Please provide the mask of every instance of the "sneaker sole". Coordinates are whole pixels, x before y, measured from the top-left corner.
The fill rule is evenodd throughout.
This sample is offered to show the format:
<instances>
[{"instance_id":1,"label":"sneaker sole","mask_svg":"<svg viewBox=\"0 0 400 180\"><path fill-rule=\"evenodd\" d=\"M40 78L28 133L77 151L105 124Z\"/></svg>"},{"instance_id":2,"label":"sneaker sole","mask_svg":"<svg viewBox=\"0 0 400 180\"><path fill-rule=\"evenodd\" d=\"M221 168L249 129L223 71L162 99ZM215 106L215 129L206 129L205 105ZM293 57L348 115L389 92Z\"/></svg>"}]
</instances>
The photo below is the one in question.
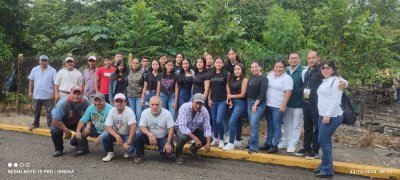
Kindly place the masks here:
<instances>
[{"instance_id":1,"label":"sneaker sole","mask_svg":"<svg viewBox=\"0 0 400 180\"><path fill-rule=\"evenodd\" d=\"M296 156L305 156L305 154L303 154L295 153Z\"/></svg>"},{"instance_id":2,"label":"sneaker sole","mask_svg":"<svg viewBox=\"0 0 400 180\"><path fill-rule=\"evenodd\" d=\"M317 159L318 157L319 156L313 157L305 156L307 157L304 158L310 160Z\"/></svg>"}]
</instances>

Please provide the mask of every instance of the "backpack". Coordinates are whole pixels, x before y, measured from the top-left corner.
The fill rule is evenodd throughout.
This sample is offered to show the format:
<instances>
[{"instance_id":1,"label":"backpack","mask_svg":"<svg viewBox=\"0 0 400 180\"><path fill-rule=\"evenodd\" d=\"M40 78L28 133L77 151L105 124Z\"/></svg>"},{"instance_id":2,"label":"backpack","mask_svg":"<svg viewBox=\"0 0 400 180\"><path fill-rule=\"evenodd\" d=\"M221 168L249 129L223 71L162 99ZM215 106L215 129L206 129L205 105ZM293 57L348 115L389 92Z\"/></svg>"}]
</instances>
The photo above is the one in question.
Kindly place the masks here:
<instances>
[{"instance_id":1,"label":"backpack","mask_svg":"<svg viewBox=\"0 0 400 180\"><path fill-rule=\"evenodd\" d=\"M341 101L341 105L340 105L342 109L343 113L343 120L342 124L353 125L354 125L357 119L357 117L354 111L354 109L348 96L344 93L342 93ZM336 79L332 81L331 87L332 89L333 83Z\"/></svg>"},{"instance_id":2,"label":"backpack","mask_svg":"<svg viewBox=\"0 0 400 180\"><path fill-rule=\"evenodd\" d=\"M17 76L18 72L15 66L14 65L14 69L11 75L7 76L4 82L5 91L10 92L16 92L18 88L17 87Z\"/></svg>"}]
</instances>

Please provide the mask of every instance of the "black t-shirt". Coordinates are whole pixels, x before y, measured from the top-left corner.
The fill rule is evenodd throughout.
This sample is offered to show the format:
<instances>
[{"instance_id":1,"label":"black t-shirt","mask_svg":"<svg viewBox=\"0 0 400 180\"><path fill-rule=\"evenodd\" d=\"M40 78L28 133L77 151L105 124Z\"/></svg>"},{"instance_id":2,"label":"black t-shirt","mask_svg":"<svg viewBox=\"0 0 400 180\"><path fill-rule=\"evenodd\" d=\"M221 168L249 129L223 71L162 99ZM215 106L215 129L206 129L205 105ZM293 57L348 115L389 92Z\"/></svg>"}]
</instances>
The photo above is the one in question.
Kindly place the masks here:
<instances>
[{"instance_id":1,"label":"black t-shirt","mask_svg":"<svg viewBox=\"0 0 400 180\"><path fill-rule=\"evenodd\" d=\"M156 91L157 89L158 78L159 74L156 75L158 76L153 76L155 75L151 72L149 72L145 74L145 76L144 81L147 82L147 90L152 91Z\"/></svg>"},{"instance_id":2,"label":"black t-shirt","mask_svg":"<svg viewBox=\"0 0 400 180\"><path fill-rule=\"evenodd\" d=\"M230 85L230 90L232 95L236 95L241 93L241 89L242 83L244 78L240 78L238 81L236 78L232 78L229 85Z\"/></svg>"},{"instance_id":3,"label":"black t-shirt","mask_svg":"<svg viewBox=\"0 0 400 180\"><path fill-rule=\"evenodd\" d=\"M203 70L202 72L197 73L193 79L193 90L192 94L200 93L204 94L205 89L204 88L204 81L206 80L210 80L210 76L208 72Z\"/></svg>"},{"instance_id":4,"label":"black t-shirt","mask_svg":"<svg viewBox=\"0 0 400 180\"><path fill-rule=\"evenodd\" d=\"M161 85L160 91L164 93L169 95L170 94L175 92L175 84L177 81L177 75L174 73L170 73L172 74L168 75L165 73L161 73L158 77L158 81L160 81L160 85Z\"/></svg>"},{"instance_id":5,"label":"black t-shirt","mask_svg":"<svg viewBox=\"0 0 400 180\"><path fill-rule=\"evenodd\" d=\"M115 90L114 92L114 96L115 95L119 93L121 93L125 94L126 92L127 85L125 79L121 76L119 77L118 77Z\"/></svg>"},{"instance_id":6,"label":"black t-shirt","mask_svg":"<svg viewBox=\"0 0 400 180\"><path fill-rule=\"evenodd\" d=\"M182 72L183 73L179 73L178 80L179 89L188 90L186 91L191 91L191 90L193 83L193 77L192 75L188 77Z\"/></svg>"},{"instance_id":7,"label":"black t-shirt","mask_svg":"<svg viewBox=\"0 0 400 180\"><path fill-rule=\"evenodd\" d=\"M243 64L243 65L245 64L241 61L239 61L235 64L232 64L229 59L225 62L224 68L225 66L225 69L229 72L231 76L234 74L234 66L239 63ZM244 67L246 67L245 65Z\"/></svg>"},{"instance_id":8,"label":"black t-shirt","mask_svg":"<svg viewBox=\"0 0 400 180\"><path fill-rule=\"evenodd\" d=\"M264 101L266 96L266 93L268 85L268 80L264 75L260 75L258 76L252 76L250 77L247 89L247 93L246 94L248 98L255 99L259 99L260 101L260 103Z\"/></svg>"},{"instance_id":9,"label":"black t-shirt","mask_svg":"<svg viewBox=\"0 0 400 180\"><path fill-rule=\"evenodd\" d=\"M213 72L211 72L211 80L210 84L211 88L211 100L217 101L226 100L227 95L226 86L228 76L228 72L227 71L223 71L219 73Z\"/></svg>"}]
</instances>

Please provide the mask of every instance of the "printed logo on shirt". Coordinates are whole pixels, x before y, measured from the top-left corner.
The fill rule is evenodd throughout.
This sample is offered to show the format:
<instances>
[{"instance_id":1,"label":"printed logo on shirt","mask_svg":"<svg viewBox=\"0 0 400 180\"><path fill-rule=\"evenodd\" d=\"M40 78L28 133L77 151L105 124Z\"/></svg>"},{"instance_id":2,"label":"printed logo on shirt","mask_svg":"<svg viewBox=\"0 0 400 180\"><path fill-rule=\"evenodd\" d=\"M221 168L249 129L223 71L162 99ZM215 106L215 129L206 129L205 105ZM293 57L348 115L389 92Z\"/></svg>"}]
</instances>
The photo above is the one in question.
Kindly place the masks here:
<instances>
[{"instance_id":1,"label":"printed logo on shirt","mask_svg":"<svg viewBox=\"0 0 400 180\"><path fill-rule=\"evenodd\" d=\"M110 77L111 75L111 73L104 73L105 78L106 77Z\"/></svg>"},{"instance_id":2,"label":"printed logo on shirt","mask_svg":"<svg viewBox=\"0 0 400 180\"><path fill-rule=\"evenodd\" d=\"M174 79L161 79L161 81L160 81L162 85L163 86L167 89L169 89L173 84L174 86Z\"/></svg>"},{"instance_id":3,"label":"printed logo on shirt","mask_svg":"<svg viewBox=\"0 0 400 180\"><path fill-rule=\"evenodd\" d=\"M115 131L119 131L124 125L124 123L122 119L118 119L114 120L114 129Z\"/></svg>"}]
</instances>

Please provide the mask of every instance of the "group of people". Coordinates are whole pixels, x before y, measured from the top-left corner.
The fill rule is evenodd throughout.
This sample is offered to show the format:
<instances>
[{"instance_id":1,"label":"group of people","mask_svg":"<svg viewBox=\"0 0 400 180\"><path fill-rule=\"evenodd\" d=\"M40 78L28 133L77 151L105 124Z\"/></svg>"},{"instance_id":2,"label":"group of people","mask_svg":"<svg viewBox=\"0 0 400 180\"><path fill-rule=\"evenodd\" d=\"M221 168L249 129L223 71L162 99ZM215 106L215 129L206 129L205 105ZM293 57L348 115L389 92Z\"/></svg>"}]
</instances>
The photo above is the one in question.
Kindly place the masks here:
<instances>
[{"instance_id":1,"label":"group of people","mask_svg":"<svg viewBox=\"0 0 400 180\"><path fill-rule=\"evenodd\" d=\"M272 70L263 74L261 62L252 61L250 65L251 76L246 78L246 67L234 48L228 50L227 60L209 55L195 59L193 69L189 60L181 53L176 54L174 61L168 59L167 55L151 60L147 57L132 59L128 68L121 54L116 54L113 62L112 58L103 58L104 67L96 68L97 58L93 56L88 57L88 69L83 70L83 75L76 69L74 59L68 56L65 60L65 67L57 73L48 63L49 59L46 55L39 56L39 66L33 68L29 77L29 95L34 101L34 122L30 129L38 128L41 108L44 104L46 108L47 121L55 147L54 157L61 156L63 152L63 134L76 149L75 157L89 152L87 137L96 137L95 145L102 143L107 154L102 161L111 161L114 157L114 142L123 148L126 159L136 152L135 164L144 161L144 145L149 144L158 146L162 159L175 152L177 163L183 163L182 153L183 145L192 140L190 148L192 156L197 156L197 150L204 146L206 152L210 151L210 146L216 146L226 151L241 147L242 119L247 112L251 132L246 148L251 155L265 149L269 153L276 153L281 149L309 159L317 159L321 147L323 154L320 167L316 170L318 177L329 177L333 175L331 138L337 127L341 124L343 112L340 107L341 95L348 82L337 75L336 65L331 61L320 62L319 54L314 50L307 53L308 68L304 68L300 63L300 54L295 52L289 54L287 61L276 61ZM267 120L267 139L259 148L259 123L264 113ZM303 122L304 122L304 147L296 152L296 145L299 140ZM53 100L59 100L52 110ZM77 133L71 138L71 130ZM176 144L175 150L173 141L174 133Z\"/></svg>"}]
</instances>

